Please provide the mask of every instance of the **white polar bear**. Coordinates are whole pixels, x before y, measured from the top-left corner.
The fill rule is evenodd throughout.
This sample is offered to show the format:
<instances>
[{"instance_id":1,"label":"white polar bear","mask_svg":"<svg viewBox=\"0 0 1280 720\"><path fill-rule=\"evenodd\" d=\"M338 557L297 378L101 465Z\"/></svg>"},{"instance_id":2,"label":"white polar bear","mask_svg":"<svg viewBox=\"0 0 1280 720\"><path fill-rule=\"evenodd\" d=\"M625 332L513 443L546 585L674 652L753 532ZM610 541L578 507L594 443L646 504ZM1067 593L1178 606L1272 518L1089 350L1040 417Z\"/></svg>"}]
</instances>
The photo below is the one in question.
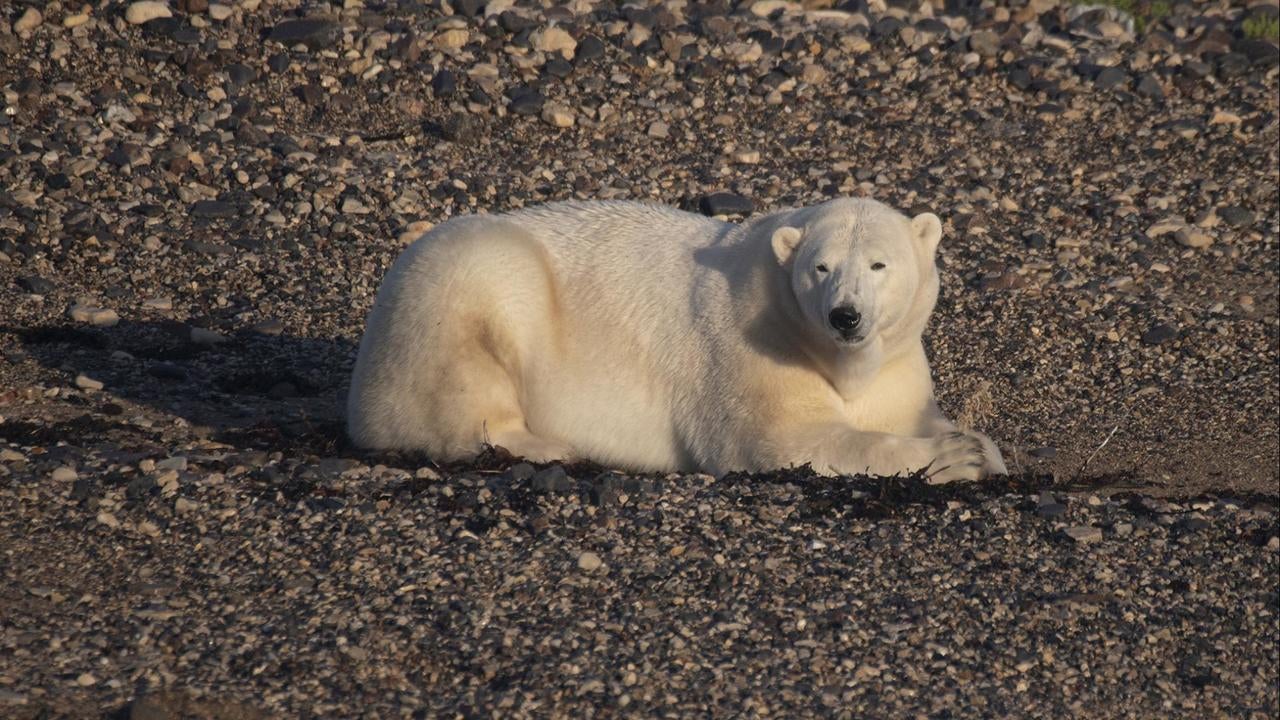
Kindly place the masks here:
<instances>
[{"instance_id":1,"label":"white polar bear","mask_svg":"<svg viewBox=\"0 0 1280 720\"><path fill-rule=\"evenodd\" d=\"M920 337L937 299L939 281L934 258L942 227L933 213L908 218L873 200L838 199L817 206L783 211L738 226L660 206L630 202L558 203L501 215L456 218L428 232L400 256L384 279L361 342L348 402L349 435L363 448L421 449L437 460L466 459L490 444L535 461L580 459L639 470L763 471L807 463L822 473L891 475L926 468L931 482L977 479L987 473L1006 473L1000 452L987 436L961 431L941 414L933 398L931 375Z\"/></svg>"}]
</instances>

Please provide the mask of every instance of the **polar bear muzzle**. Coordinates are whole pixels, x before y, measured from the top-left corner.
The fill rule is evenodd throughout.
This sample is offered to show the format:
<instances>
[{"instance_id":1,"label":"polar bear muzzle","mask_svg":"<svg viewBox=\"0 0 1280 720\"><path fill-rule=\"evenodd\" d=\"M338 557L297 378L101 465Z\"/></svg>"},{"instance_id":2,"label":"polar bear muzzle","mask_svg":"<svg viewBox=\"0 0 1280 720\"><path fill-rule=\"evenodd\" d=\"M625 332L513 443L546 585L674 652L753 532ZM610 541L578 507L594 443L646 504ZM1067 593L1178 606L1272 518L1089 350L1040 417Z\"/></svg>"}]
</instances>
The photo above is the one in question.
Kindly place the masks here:
<instances>
[{"instance_id":1,"label":"polar bear muzzle","mask_svg":"<svg viewBox=\"0 0 1280 720\"><path fill-rule=\"evenodd\" d=\"M831 310L828 316L828 320L832 327L846 340L854 339L857 330L861 323L862 318L859 312L852 306L841 306Z\"/></svg>"}]
</instances>

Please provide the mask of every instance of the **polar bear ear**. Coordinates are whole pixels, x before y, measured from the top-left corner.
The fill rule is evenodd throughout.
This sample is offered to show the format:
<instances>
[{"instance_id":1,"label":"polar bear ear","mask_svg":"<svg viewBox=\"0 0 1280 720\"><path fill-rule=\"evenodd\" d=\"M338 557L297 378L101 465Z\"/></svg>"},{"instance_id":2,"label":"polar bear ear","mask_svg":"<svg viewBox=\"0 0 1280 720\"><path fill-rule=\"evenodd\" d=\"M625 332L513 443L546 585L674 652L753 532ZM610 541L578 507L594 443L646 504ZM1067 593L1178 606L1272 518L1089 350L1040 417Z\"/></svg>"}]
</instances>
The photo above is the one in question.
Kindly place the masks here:
<instances>
[{"instance_id":1,"label":"polar bear ear","mask_svg":"<svg viewBox=\"0 0 1280 720\"><path fill-rule=\"evenodd\" d=\"M926 212L915 216L910 222L914 239L931 254L935 252L941 238L942 230L940 219L935 214Z\"/></svg>"},{"instance_id":2,"label":"polar bear ear","mask_svg":"<svg viewBox=\"0 0 1280 720\"><path fill-rule=\"evenodd\" d=\"M784 226L777 229L772 236L771 240L773 250L777 259L780 264L786 264L803 237L802 231L794 227Z\"/></svg>"}]
</instances>

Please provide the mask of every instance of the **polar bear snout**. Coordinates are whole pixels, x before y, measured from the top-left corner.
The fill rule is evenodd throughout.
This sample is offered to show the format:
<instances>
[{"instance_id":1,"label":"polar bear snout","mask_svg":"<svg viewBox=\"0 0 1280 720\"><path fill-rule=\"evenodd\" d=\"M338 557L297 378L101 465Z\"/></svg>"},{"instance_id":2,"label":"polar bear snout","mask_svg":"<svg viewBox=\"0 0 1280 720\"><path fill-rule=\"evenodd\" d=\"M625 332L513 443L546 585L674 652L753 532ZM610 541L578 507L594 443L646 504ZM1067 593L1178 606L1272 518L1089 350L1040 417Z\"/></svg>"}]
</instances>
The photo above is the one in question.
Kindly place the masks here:
<instances>
[{"instance_id":1,"label":"polar bear snout","mask_svg":"<svg viewBox=\"0 0 1280 720\"><path fill-rule=\"evenodd\" d=\"M828 323L846 340L853 339L862 321L862 315L852 306L840 306L831 310L828 316Z\"/></svg>"}]
</instances>

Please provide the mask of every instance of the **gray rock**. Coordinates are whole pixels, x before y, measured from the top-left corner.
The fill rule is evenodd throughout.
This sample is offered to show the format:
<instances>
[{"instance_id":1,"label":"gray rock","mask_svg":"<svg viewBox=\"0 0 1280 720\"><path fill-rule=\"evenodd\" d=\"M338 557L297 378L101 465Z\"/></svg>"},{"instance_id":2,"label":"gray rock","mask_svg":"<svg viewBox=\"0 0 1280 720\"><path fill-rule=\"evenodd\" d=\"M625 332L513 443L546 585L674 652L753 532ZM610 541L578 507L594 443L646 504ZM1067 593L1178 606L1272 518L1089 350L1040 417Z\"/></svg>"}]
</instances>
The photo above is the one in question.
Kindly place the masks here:
<instances>
[{"instance_id":1,"label":"gray rock","mask_svg":"<svg viewBox=\"0 0 1280 720\"><path fill-rule=\"evenodd\" d=\"M698 201L698 207L701 213L708 216L724 215L749 214L754 211L754 204L750 199L738 194L726 191L719 191L702 196Z\"/></svg>"},{"instance_id":2,"label":"gray rock","mask_svg":"<svg viewBox=\"0 0 1280 720\"><path fill-rule=\"evenodd\" d=\"M281 22L274 26L268 35L268 40L279 42L287 46L304 45L312 51L333 46L342 37L342 28L338 23L324 19L300 19Z\"/></svg>"}]
</instances>

